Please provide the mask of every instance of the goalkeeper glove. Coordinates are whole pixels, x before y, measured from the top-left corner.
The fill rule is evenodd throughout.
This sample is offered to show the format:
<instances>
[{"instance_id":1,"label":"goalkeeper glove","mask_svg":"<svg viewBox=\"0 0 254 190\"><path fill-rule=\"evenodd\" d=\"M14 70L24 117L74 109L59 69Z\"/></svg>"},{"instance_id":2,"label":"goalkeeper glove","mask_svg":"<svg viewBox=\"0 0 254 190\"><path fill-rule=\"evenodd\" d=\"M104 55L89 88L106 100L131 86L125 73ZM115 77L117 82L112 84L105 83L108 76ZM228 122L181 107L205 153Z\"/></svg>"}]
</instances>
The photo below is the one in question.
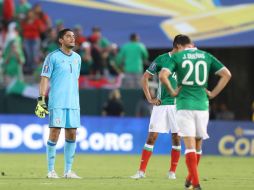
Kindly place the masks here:
<instances>
[{"instance_id":1,"label":"goalkeeper glove","mask_svg":"<svg viewBox=\"0 0 254 190\"><path fill-rule=\"evenodd\" d=\"M37 105L35 110L35 114L40 118L45 118L45 115L48 114L49 114L47 106L45 100L45 96L42 96L38 97L37 101Z\"/></svg>"}]
</instances>

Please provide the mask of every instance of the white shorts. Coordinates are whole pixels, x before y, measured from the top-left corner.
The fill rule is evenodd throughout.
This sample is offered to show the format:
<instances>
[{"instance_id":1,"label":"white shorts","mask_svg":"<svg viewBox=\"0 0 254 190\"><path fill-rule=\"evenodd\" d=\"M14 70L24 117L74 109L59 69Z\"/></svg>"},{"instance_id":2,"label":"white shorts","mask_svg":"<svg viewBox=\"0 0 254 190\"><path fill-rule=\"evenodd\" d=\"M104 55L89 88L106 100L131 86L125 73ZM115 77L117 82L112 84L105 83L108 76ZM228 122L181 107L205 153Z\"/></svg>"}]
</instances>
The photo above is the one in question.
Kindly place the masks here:
<instances>
[{"instance_id":1,"label":"white shorts","mask_svg":"<svg viewBox=\"0 0 254 190\"><path fill-rule=\"evenodd\" d=\"M179 128L177 127L176 120L176 106L174 105L163 105L159 106L153 106L153 109L151 115L149 127L149 132L165 133L169 133L170 129L171 131L171 133L177 133L179 132Z\"/></svg>"},{"instance_id":2,"label":"white shorts","mask_svg":"<svg viewBox=\"0 0 254 190\"><path fill-rule=\"evenodd\" d=\"M205 139L209 138L207 131L207 129L209 118L209 113L208 111L190 110L178 110L176 113L176 119L177 125L178 125L180 130L178 134L182 137L195 137Z\"/></svg>"}]
</instances>

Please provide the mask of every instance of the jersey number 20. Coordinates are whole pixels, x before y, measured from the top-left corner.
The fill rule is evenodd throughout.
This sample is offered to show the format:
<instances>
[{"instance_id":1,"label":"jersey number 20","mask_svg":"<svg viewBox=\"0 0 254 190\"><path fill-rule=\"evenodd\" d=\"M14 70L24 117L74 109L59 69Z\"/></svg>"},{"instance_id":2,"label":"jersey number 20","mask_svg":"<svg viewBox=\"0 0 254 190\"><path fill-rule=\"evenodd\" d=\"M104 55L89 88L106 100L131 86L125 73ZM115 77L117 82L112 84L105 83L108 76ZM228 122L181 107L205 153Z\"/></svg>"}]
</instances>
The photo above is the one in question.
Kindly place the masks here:
<instances>
[{"instance_id":1,"label":"jersey number 20","mask_svg":"<svg viewBox=\"0 0 254 190\"><path fill-rule=\"evenodd\" d=\"M194 83L194 81L190 80L189 79L191 75L195 72L195 83L201 86L204 85L207 80L207 64L206 62L201 60L196 62L195 66L194 68L194 64L189 60L184 60L182 64L182 68L186 68L187 64L189 67L189 69L187 73L183 79L182 82L182 84L187 85L193 85ZM203 76L203 79L200 80L200 76ZM199 73L202 72L204 73Z\"/></svg>"}]
</instances>

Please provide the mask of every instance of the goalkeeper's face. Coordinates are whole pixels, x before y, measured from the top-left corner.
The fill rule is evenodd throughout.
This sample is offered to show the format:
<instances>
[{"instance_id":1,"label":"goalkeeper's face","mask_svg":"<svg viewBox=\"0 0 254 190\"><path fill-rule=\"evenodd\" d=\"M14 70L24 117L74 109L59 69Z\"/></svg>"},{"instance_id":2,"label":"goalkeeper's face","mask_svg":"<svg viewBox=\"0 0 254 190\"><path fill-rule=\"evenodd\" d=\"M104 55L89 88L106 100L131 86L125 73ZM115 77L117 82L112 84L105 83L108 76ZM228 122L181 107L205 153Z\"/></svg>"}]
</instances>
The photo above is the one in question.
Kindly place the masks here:
<instances>
[{"instance_id":1,"label":"goalkeeper's face","mask_svg":"<svg viewBox=\"0 0 254 190\"><path fill-rule=\"evenodd\" d=\"M67 32L66 33L61 40L62 41L61 44L66 47L66 48L71 49L75 47L75 36L73 32L69 31Z\"/></svg>"}]
</instances>

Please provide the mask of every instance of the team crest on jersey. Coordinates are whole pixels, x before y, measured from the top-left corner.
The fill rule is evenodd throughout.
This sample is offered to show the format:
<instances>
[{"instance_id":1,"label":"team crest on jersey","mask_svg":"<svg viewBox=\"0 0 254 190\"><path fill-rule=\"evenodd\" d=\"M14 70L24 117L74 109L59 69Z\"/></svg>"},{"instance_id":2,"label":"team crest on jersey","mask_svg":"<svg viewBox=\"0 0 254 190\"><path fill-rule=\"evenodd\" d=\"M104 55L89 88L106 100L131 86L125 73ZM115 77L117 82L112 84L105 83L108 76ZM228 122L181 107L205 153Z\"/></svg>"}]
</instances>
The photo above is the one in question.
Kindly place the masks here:
<instances>
[{"instance_id":1,"label":"team crest on jersey","mask_svg":"<svg viewBox=\"0 0 254 190\"><path fill-rule=\"evenodd\" d=\"M78 60L76 58L74 61L74 64L77 64L78 62Z\"/></svg>"},{"instance_id":2,"label":"team crest on jersey","mask_svg":"<svg viewBox=\"0 0 254 190\"><path fill-rule=\"evenodd\" d=\"M43 73L48 73L49 69L48 65L45 65L43 69Z\"/></svg>"},{"instance_id":3,"label":"team crest on jersey","mask_svg":"<svg viewBox=\"0 0 254 190\"><path fill-rule=\"evenodd\" d=\"M153 124L150 124L149 128L152 129L154 128Z\"/></svg>"},{"instance_id":4,"label":"team crest on jersey","mask_svg":"<svg viewBox=\"0 0 254 190\"><path fill-rule=\"evenodd\" d=\"M55 121L55 122L58 126L59 124L60 126L61 120L60 118L56 118Z\"/></svg>"}]
</instances>

